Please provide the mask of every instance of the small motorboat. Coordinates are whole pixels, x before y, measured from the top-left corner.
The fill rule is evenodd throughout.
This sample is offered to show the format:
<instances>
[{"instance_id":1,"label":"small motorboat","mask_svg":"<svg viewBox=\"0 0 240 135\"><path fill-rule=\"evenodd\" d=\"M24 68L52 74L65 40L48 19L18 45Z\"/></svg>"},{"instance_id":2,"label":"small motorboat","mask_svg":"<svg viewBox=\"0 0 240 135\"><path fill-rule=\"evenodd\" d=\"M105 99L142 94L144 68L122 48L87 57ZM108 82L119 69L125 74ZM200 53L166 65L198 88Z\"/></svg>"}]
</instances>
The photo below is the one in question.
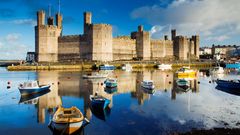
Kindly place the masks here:
<instances>
[{"instance_id":1,"label":"small motorboat","mask_svg":"<svg viewBox=\"0 0 240 135\"><path fill-rule=\"evenodd\" d=\"M145 88L146 89L153 90L155 87L152 80L145 80L141 82L141 87Z\"/></svg>"},{"instance_id":2,"label":"small motorboat","mask_svg":"<svg viewBox=\"0 0 240 135\"><path fill-rule=\"evenodd\" d=\"M113 78L107 78L104 82L105 87L110 88L118 87L117 86L117 79Z\"/></svg>"},{"instance_id":3,"label":"small motorboat","mask_svg":"<svg viewBox=\"0 0 240 135\"><path fill-rule=\"evenodd\" d=\"M106 87L105 86L104 90L106 93L111 94L118 92L117 91L117 87L110 88Z\"/></svg>"},{"instance_id":4,"label":"small motorboat","mask_svg":"<svg viewBox=\"0 0 240 135\"><path fill-rule=\"evenodd\" d=\"M83 115L80 110L76 107L67 108L59 107L53 116L53 118L50 124L49 125L52 129L58 131L59 133L66 134L71 134L76 132L77 131L82 127L84 120L88 122L89 122Z\"/></svg>"},{"instance_id":5,"label":"small motorboat","mask_svg":"<svg viewBox=\"0 0 240 135\"><path fill-rule=\"evenodd\" d=\"M122 66L122 70L129 72L132 71L132 68L131 64L125 64Z\"/></svg>"},{"instance_id":6,"label":"small motorboat","mask_svg":"<svg viewBox=\"0 0 240 135\"><path fill-rule=\"evenodd\" d=\"M178 86L189 86L190 84L188 83L190 82L185 79L178 79L176 82Z\"/></svg>"},{"instance_id":7,"label":"small motorboat","mask_svg":"<svg viewBox=\"0 0 240 135\"><path fill-rule=\"evenodd\" d=\"M219 88L220 87L231 89L238 90L236 89L240 90L240 80L218 80L220 79L216 80L216 82Z\"/></svg>"},{"instance_id":8,"label":"small motorboat","mask_svg":"<svg viewBox=\"0 0 240 135\"><path fill-rule=\"evenodd\" d=\"M50 90L49 89L51 85L41 85L39 86L37 81L30 81L26 82L22 83L24 84L20 84L18 88L22 96L23 95L32 94L41 92L46 90Z\"/></svg>"},{"instance_id":9,"label":"small motorboat","mask_svg":"<svg viewBox=\"0 0 240 135\"><path fill-rule=\"evenodd\" d=\"M100 73L95 72L97 73L86 74L82 76L84 79L100 79L105 78L109 75Z\"/></svg>"},{"instance_id":10,"label":"small motorboat","mask_svg":"<svg viewBox=\"0 0 240 135\"><path fill-rule=\"evenodd\" d=\"M183 67L179 69L176 73L178 78L191 77L195 77L196 75L196 71L190 69L190 67Z\"/></svg>"},{"instance_id":11,"label":"small motorboat","mask_svg":"<svg viewBox=\"0 0 240 135\"><path fill-rule=\"evenodd\" d=\"M218 67L214 67L212 70L212 73L215 74L223 74L224 72L224 71L223 67L217 66Z\"/></svg>"},{"instance_id":12,"label":"small motorboat","mask_svg":"<svg viewBox=\"0 0 240 135\"><path fill-rule=\"evenodd\" d=\"M158 65L158 69L164 70L168 70L172 69L172 64L162 64L164 63Z\"/></svg>"},{"instance_id":13,"label":"small motorboat","mask_svg":"<svg viewBox=\"0 0 240 135\"><path fill-rule=\"evenodd\" d=\"M104 65L100 65L99 68L101 70L115 70L115 66L107 64L102 64Z\"/></svg>"},{"instance_id":14,"label":"small motorboat","mask_svg":"<svg viewBox=\"0 0 240 135\"><path fill-rule=\"evenodd\" d=\"M90 94L90 99L92 107L97 108L105 109L110 103L110 100L102 96L98 95L95 96L91 95Z\"/></svg>"}]
</instances>

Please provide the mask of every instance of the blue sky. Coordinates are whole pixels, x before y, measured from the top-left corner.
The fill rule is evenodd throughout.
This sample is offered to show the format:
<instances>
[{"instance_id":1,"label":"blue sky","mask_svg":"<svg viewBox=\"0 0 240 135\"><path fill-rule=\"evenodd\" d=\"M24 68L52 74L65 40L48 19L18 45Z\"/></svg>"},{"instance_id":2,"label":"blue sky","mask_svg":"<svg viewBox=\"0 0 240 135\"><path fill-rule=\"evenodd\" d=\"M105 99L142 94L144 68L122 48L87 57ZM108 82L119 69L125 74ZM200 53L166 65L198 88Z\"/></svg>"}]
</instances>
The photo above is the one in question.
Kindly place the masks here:
<instances>
[{"instance_id":1,"label":"blue sky","mask_svg":"<svg viewBox=\"0 0 240 135\"><path fill-rule=\"evenodd\" d=\"M150 31L152 38L162 39L164 34L170 34L170 29L174 28L177 29L177 34L181 34L189 36L196 34L199 34L201 39L201 46L210 46L213 44L239 44L240 36L240 19L239 15L240 4L240 0L169 0L61 0L61 12L63 15L63 35L81 34L83 30L83 11L91 11L93 15L93 23L107 23L113 25L113 36L122 35L129 35L131 31L136 31L139 24L143 24L145 30ZM48 7L50 3L52 8L52 14L58 11L58 0L0 0L0 59L25 59L27 51L34 51L34 27L36 24L36 10L45 9L47 14Z\"/></svg>"}]
</instances>

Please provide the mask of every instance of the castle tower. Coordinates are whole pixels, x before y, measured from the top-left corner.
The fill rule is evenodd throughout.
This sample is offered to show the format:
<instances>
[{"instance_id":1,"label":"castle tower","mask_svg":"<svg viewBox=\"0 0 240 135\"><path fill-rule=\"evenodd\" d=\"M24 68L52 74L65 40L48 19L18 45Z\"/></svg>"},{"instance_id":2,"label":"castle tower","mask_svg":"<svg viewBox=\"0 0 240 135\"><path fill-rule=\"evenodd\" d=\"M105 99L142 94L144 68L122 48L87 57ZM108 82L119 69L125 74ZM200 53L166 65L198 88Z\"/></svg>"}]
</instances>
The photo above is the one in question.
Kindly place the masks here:
<instances>
[{"instance_id":1,"label":"castle tower","mask_svg":"<svg viewBox=\"0 0 240 135\"><path fill-rule=\"evenodd\" d=\"M58 38L60 35L62 31L62 28L54 25L54 21L53 17L48 17L47 25L45 25L45 15L44 11L38 11L37 14L37 20L38 22L36 27L35 25L35 45L36 61L39 62L57 62L58 60ZM59 24L61 23L60 21Z\"/></svg>"},{"instance_id":2,"label":"castle tower","mask_svg":"<svg viewBox=\"0 0 240 135\"><path fill-rule=\"evenodd\" d=\"M139 26L138 27L138 32L136 34L136 47L137 57L144 60L149 60L151 57L151 53L150 38L150 33L143 30L143 26L141 25Z\"/></svg>"},{"instance_id":3,"label":"castle tower","mask_svg":"<svg viewBox=\"0 0 240 135\"><path fill-rule=\"evenodd\" d=\"M200 39L199 35L194 35L196 36L192 36L192 39L194 43L194 54L198 59L199 57L199 49Z\"/></svg>"},{"instance_id":4,"label":"castle tower","mask_svg":"<svg viewBox=\"0 0 240 135\"><path fill-rule=\"evenodd\" d=\"M56 26L60 29L62 29L62 15L59 13L57 13L56 16Z\"/></svg>"},{"instance_id":5,"label":"castle tower","mask_svg":"<svg viewBox=\"0 0 240 135\"><path fill-rule=\"evenodd\" d=\"M176 29L172 29L171 32L172 39L174 42L174 40L176 36Z\"/></svg>"},{"instance_id":6,"label":"castle tower","mask_svg":"<svg viewBox=\"0 0 240 135\"><path fill-rule=\"evenodd\" d=\"M84 34L87 34L89 30L90 26L92 23L92 16L91 12L84 12Z\"/></svg>"},{"instance_id":7,"label":"castle tower","mask_svg":"<svg viewBox=\"0 0 240 135\"><path fill-rule=\"evenodd\" d=\"M90 40L91 60L96 61L111 61L113 60L113 56L112 39L112 26L107 24L95 24L90 26L90 31L88 37L89 35L91 39Z\"/></svg>"},{"instance_id":8,"label":"castle tower","mask_svg":"<svg viewBox=\"0 0 240 135\"><path fill-rule=\"evenodd\" d=\"M37 26L45 25L45 13L42 9L41 11L37 12Z\"/></svg>"},{"instance_id":9,"label":"castle tower","mask_svg":"<svg viewBox=\"0 0 240 135\"><path fill-rule=\"evenodd\" d=\"M176 59L181 60L188 60L189 45L189 41L186 37L180 36L176 36L174 39L174 57L175 55Z\"/></svg>"}]
</instances>

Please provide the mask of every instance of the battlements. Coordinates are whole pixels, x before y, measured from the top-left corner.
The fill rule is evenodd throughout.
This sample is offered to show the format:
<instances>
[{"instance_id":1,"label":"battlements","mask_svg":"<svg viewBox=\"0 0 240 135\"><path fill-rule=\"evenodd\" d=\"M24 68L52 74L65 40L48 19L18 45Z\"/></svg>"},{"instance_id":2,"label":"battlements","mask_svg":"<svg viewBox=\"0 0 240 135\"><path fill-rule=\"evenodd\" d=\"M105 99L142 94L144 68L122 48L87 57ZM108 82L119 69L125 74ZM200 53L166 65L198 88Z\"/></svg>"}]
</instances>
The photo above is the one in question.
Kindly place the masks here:
<instances>
[{"instance_id":1,"label":"battlements","mask_svg":"<svg viewBox=\"0 0 240 135\"><path fill-rule=\"evenodd\" d=\"M125 41L136 41L136 39L133 39L129 36L118 36L113 38L114 40Z\"/></svg>"},{"instance_id":2,"label":"battlements","mask_svg":"<svg viewBox=\"0 0 240 135\"><path fill-rule=\"evenodd\" d=\"M69 35L65 36L62 36L58 38L58 41L61 42L71 42L80 41L80 35Z\"/></svg>"}]
</instances>

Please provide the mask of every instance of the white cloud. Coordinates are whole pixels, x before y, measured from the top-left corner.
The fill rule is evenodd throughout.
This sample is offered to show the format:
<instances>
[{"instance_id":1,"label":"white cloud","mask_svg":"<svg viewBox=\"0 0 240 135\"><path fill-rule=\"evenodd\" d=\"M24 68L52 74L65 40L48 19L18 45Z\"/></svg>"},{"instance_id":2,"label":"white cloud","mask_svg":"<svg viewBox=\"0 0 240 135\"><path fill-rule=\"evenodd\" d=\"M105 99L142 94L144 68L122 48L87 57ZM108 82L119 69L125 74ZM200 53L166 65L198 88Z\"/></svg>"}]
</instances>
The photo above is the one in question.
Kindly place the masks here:
<instances>
[{"instance_id":1,"label":"white cloud","mask_svg":"<svg viewBox=\"0 0 240 135\"><path fill-rule=\"evenodd\" d=\"M28 25L35 26L37 24L36 20L30 19L20 19L11 21L13 24L22 25Z\"/></svg>"},{"instance_id":2,"label":"white cloud","mask_svg":"<svg viewBox=\"0 0 240 135\"><path fill-rule=\"evenodd\" d=\"M229 36L225 35L220 35L222 36L210 37L206 38L206 40L208 40L219 41L220 42L230 38Z\"/></svg>"},{"instance_id":3,"label":"white cloud","mask_svg":"<svg viewBox=\"0 0 240 135\"><path fill-rule=\"evenodd\" d=\"M5 39L8 41L6 42L14 43L12 42L17 42L20 38L21 34L15 33L10 33L12 34L8 34Z\"/></svg>"},{"instance_id":4,"label":"white cloud","mask_svg":"<svg viewBox=\"0 0 240 135\"><path fill-rule=\"evenodd\" d=\"M33 19L15 19L17 20L4 21L0 21L0 24L4 24L8 23L18 25L30 25L31 27L37 25L37 21Z\"/></svg>"},{"instance_id":5,"label":"white cloud","mask_svg":"<svg viewBox=\"0 0 240 135\"><path fill-rule=\"evenodd\" d=\"M200 34L201 39L205 39L212 40L212 42L217 41L223 41L230 38L233 35L240 34L240 15L239 17L240 1L238 0L175 0L169 5L165 8L161 7L159 3L151 6L146 6L135 9L131 14L132 18L138 19L139 18L143 18L147 20L149 24L153 25L153 29L157 27L168 27L172 26L172 28L176 28L178 33L186 35L191 35ZM151 33L153 37L161 36L165 33L169 33L169 29L165 28L166 29L160 29ZM207 38L209 37L220 37L218 38Z\"/></svg>"},{"instance_id":6,"label":"white cloud","mask_svg":"<svg viewBox=\"0 0 240 135\"><path fill-rule=\"evenodd\" d=\"M26 56L26 54L29 50L33 50L33 48L29 48L29 46L25 44L21 43L21 34L17 33L13 33L6 35L4 38L0 39L0 52L1 56L0 59L9 59L24 60Z\"/></svg>"}]
</instances>

